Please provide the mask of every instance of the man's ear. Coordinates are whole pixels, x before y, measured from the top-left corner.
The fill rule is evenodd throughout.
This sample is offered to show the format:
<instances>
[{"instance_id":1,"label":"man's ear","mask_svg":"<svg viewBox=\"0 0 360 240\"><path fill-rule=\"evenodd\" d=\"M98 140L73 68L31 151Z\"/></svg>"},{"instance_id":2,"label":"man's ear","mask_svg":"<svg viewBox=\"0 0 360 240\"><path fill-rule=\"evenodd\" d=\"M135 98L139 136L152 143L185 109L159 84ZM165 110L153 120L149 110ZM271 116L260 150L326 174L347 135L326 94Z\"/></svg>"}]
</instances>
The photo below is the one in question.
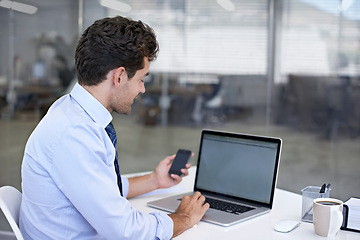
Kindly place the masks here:
<instances>
[{"instance_id":1,"label":"man's ear","mask_svg":"<svg viewBox=\"0 0 360 240\"><path fill-rule=\"evenodd\" d=\"M116 69L115 69L113 77L113 80L114 84L119 84L123 81L127 80L127 75L126 71L124 67L120 67Z\"/></svg>"}]
</instances>

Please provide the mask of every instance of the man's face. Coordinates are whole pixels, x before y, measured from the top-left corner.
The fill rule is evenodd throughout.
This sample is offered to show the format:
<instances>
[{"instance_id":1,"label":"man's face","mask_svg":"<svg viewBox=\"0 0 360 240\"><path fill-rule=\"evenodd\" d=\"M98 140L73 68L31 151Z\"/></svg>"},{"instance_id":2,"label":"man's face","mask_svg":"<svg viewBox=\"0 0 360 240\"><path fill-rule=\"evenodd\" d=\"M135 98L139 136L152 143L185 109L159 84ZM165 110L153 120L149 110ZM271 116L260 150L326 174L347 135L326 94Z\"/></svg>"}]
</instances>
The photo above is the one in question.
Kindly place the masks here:
<instances>
[{"instance_id":1,"label":"man's face","mask_svg":"<svg viewBox=\"0 0 360 240\"><path fill-rule=\"evenodd\" d=\"M130 79L127 78L121 83L122 85L116 94L113 100L112 105L112 109L116 112L122 114L131 114L131 107L133 103L135 98L141 93L145 93L144 79L149 73L149 66L150 64L148 59L144 57L144 68L137 71L134 76Z\"/></svg>"}]
</instances>

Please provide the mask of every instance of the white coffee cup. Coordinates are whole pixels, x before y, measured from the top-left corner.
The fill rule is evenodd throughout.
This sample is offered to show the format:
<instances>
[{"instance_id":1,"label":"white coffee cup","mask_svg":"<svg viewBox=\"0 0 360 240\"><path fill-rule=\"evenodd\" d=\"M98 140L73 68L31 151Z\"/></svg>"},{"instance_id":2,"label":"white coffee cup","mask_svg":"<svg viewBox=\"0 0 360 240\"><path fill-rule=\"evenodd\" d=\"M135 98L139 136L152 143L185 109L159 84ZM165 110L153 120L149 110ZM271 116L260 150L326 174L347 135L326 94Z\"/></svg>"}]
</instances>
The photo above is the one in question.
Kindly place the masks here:
<instances>
[{"instance_id":1,"label":"white coffee cup","mask_svg":"<svg viewBox=\"0 0 360 240\"><path fill-rule=\"evenodd\" d=\"M334 237L339 231L343 221L343 217L342 213L343 207L343 202L340 200L332 198L316 198L313 202L313 221L315 233L320 236L327 237Z\"/></svg>"}]
</instances>

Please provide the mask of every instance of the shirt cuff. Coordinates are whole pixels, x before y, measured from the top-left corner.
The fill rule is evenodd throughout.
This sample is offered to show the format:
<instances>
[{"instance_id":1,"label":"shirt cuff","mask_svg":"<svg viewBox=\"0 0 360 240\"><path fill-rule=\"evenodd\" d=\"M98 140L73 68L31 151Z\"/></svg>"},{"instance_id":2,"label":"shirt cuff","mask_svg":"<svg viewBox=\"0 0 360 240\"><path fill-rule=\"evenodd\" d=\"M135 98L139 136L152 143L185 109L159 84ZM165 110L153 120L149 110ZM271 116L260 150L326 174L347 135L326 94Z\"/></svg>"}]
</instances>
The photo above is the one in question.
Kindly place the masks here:
<instances>
[{"instance_id":1,"label":"shirt cuff","mask_svg":"<svg viewBox=\"0 0 360 240\"><path fill-rule=\"evenodd\" d=\"M123 197L126 198L128 194L129 190L129 182L128 178L122 177L121 176L122 187Z\"/></svg>"},{"instance_id":2,"label":"shirt cuff","mask_svg":"<svg viewBox=\"0 0 360 240\"><path fill-rule=\"evenodd\" d=\"M171 239L173 235L173 231L174 225L173 221L167 214L159 212L149 213L152 215L157 219L157 220L156 239L161 239L159 240L166 239Z\"/></svg>"}]
</instances>

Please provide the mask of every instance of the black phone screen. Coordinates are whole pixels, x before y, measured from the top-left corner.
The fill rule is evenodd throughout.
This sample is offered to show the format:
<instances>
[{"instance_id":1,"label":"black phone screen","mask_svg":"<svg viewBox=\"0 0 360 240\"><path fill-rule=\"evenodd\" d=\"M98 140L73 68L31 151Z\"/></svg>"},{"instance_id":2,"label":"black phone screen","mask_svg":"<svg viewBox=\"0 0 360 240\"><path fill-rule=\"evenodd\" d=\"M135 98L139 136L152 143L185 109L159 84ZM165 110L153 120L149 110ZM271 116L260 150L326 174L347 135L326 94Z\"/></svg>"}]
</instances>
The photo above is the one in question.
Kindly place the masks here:
<instances>
[{"instance_id":1,"label":"black phone screen","mask_svg":"<svg viewBox=\"0 0 360 240\"><path fill-rule=\"evenodd\" d=\"M173 162L171 167L169 171L169 174L176 174L180 176L182 173L181 174L181 169L185 168L185 166L189 159L191 155L191 151L189 150L179 149Z\"/></svg>"}]
</instances>

